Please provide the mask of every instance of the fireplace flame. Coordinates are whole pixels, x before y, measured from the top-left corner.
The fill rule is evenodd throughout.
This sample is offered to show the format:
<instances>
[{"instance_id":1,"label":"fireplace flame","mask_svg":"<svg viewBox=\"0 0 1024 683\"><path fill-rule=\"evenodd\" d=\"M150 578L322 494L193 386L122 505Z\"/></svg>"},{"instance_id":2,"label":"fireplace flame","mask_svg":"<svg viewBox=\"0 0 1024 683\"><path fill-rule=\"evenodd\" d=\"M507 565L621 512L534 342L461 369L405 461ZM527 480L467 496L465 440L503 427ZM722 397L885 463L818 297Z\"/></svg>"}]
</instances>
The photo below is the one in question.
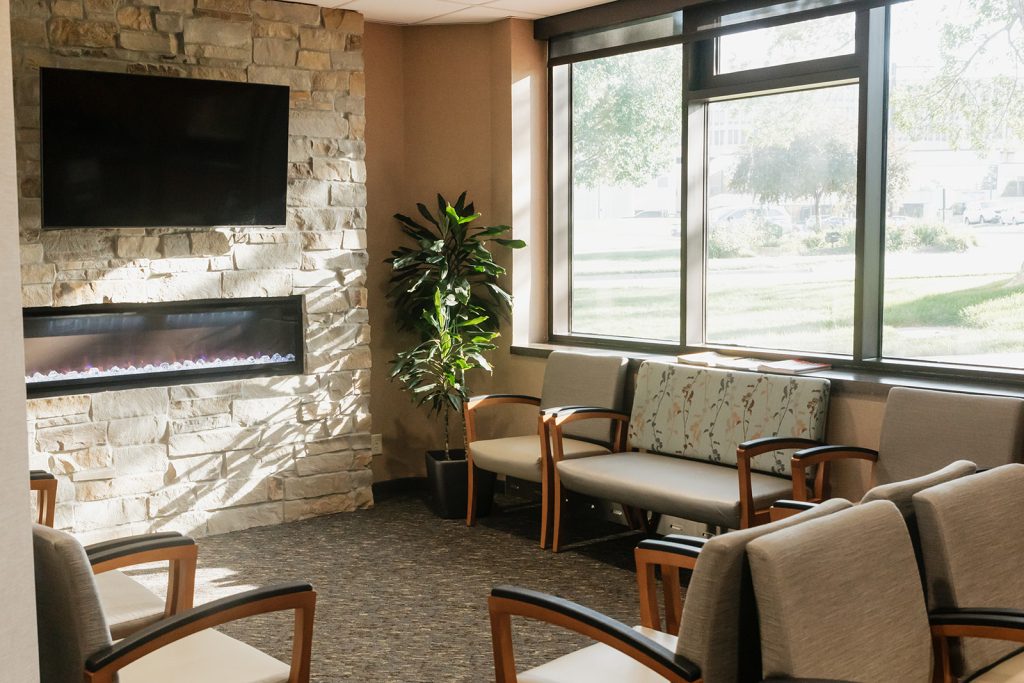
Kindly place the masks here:
<instances>
[{"instance_id":1,"label":"fireplace flame","mask_svg":"<svg viewBox=\"0 0 1024 683\"><path fill-rule=\"evenodd\" d=\"M297 357L291 353L283 355L275 353L271 355L207 359L202 357L197 359L171 362L163 362L156 364L148 363L136 365L132 364L125 367L113 366L106 368L88 367L82 370L57 371L52 370L45 374L36 372L26 376L26 383L39 383L143 374L160 373L245 366L260 366L294 362Z\"/></svg>"}]
</instances>

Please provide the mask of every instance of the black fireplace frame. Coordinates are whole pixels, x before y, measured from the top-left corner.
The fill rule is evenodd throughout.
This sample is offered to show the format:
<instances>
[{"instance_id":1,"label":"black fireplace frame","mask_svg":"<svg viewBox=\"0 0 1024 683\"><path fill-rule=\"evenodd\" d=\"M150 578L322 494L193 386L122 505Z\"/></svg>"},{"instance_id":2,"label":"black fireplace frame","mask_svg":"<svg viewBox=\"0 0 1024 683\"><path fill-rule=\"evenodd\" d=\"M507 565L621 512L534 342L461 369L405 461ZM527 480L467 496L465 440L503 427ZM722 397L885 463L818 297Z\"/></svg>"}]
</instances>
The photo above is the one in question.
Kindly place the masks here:
<instances>
[{"instance_id":1,"label":"black fireplace frame","mask_svg":"<svg viewBox=\"0 0 1024 683\"><path fill-rule=\"evenodd\" d=\"M295 361L271 364L189 369L93 378L81 378L42 383L26 383L27 397L31 399L135 388L182 385L236 379L305 374L304 332L306 327L302 294L293 296L189 300L185 301L105 304L93 304L76 306L23 308L23 320L31 318L96 314L140 313L158 315L197 313L206 310L219 311L283 305L290 306L297 315L294 338Z\"/></svg>"}]
</instances>

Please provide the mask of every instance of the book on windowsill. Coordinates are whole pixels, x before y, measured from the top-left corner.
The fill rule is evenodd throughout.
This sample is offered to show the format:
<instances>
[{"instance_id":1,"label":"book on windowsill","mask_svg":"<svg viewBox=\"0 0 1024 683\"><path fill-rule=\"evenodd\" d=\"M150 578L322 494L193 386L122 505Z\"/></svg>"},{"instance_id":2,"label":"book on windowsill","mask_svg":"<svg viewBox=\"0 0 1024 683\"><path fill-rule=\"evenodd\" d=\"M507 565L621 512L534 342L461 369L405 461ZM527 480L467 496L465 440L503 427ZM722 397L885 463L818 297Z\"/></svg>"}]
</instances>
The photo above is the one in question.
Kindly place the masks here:
<instances>
[{"instance_id":1,"label":"book on windowsill","mask_svg":"<svg viewBox=\"0 0 1024 683\"><path fill-rule=\"evenodd\" d=\"M758 371L785 374L802 374L816 372L830 369L832 365L825 363L821 363L795 359L787 359L785 360L760 362L757 368Z\"/></svg>"},{"instance_id":2,"label":"book on windowsill","mask_svg":"<svg viewBox=\"0 0 1024 683\"><path fill-rule=\"evenodd\" d=\"M681 363L710 367L753 371L757 370L762 361L754 358L731 356L712 351L678 354L677 361Z\"/></svg>"}]
</instances>

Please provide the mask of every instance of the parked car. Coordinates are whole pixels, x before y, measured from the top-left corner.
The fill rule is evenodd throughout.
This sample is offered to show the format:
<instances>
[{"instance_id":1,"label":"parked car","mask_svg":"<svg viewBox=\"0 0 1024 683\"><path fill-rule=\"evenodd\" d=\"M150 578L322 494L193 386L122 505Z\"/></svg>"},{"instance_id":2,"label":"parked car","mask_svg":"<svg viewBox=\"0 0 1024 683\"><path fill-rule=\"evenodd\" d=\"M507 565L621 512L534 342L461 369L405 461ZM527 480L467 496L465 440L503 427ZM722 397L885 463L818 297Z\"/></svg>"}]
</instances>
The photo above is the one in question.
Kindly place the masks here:
<instances>
[{"instance_id":1,"label":"parked car","mask_svg":"<svg viewBox=\"0 0 1024 683\"><path fill-rule=\"evenodd\" d=\"M999 213L995 202L991 201L981 201L979 202L970 202L966 204L963 216L965 224L994 223L999 221Z\"/></svg>"},{"instance_id":2,"label":"parked car","mask_svg":"<svg viewBox=\"0 0 1024 683\"><path fill-rule=\"evenodd\" d=\"M999 213L1000 222L1005 225L1014 225L1024 223L1024 202L1015 202L1012 204L1008 205L1002 209Z\"/></svg>"},{"instance_id":3,"label":"parked car","mask_svg":"<svg viewBox=\"0 0 1024 683\"><path fill-rule=\"evenodd\" d=\"M764 205L752 205L750 206L740 206L720 207L709 212L709 223L713 225L718 224L725 224L737 222L748 222L774 226L788 230L793 228L792 219L787 211L780 206Z\"/></svg>"}]
</instances>

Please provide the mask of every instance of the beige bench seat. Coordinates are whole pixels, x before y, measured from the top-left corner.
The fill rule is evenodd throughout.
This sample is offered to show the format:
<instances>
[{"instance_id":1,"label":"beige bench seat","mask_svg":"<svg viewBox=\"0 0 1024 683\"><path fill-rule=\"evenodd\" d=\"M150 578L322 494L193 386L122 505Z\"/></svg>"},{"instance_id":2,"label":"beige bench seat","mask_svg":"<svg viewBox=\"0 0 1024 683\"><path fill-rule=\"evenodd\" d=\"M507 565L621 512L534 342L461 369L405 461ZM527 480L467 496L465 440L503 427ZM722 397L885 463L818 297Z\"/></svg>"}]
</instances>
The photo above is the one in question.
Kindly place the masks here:
<instances>
[{"instance_id":1,"label":"beige bench seat","mask_svg":"<svg viewBox=\"0 0 1024 683\"><path fill-rule=\"evenodd\" d=\"M636 660L605 644L597 643L563 656L523 673L518 674L516 683L666 683L667 679L641 664ZM634 626L635 630L671 651L675 651L677 646L677 636L641 626Z\"/></svg>"},{"instance_id":2,"label":"beige bench seat","mask_svg":"<svg viewBox=\"0 0 1024 683\"><path fill-rule=\"evenodd\" d=\"M542 482L542 470L541 465L542 451L539 434L477 441L472 444L474 460L477 467L488 471L499 472L528 481ZM563 457L570 459L611 453L608 448L585 441L567 438L563 440L565 452Z\"/></svg>"},{"instance_id":3,"label":"beige bench seat","mask_svg":"<svg viewBox=\"0 0 1024 683\"><path fill-rule=\"evenodd\" d=\"M560 462L558 471L563 485L570 490L592 496L688 519L695 519L726 528L735 529L740 527L741 504L736 469L724 466L675 457L645 453L617 453L600 457L572 459ZM758 508L768 507L775 501L790 494L792 488L791 479L751 471L751 480L754 505Z\"/></svg>"}]
</instances>

